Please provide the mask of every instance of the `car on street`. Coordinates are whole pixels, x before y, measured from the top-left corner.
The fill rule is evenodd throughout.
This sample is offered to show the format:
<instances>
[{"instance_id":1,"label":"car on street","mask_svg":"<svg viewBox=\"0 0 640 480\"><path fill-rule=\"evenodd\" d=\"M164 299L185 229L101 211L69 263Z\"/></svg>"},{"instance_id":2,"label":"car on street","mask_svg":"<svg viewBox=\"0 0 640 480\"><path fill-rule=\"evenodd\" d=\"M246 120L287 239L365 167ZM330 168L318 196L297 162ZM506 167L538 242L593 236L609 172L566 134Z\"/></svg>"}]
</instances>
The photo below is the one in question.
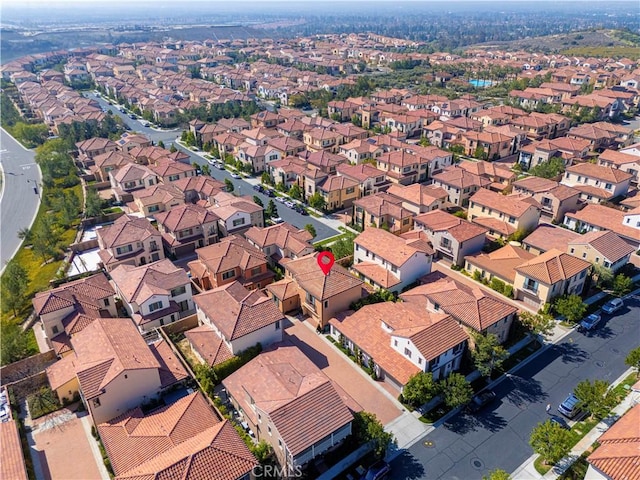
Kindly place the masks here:
<instances>
[{"instance_id":1,"label":"car on street","mask_svg":"<svg viewBox=\"0 0 640 480\"><path fill-rule=\"evenodd\" d=\"M284 197L275 197L275 201L279 202L280 203L285 203L286 199L285 201Z\"/></svg>"},{"instance_id":2,"label":"car on street","mask_svg":"<svg viewBox=\"0 0 640 480\"><path fill-rule=\"evenodd\" d=\"M384 479L388 477L391 470L389 464L384 461L378 461L371 466L367 471L363 478L365 480L380 480Z\"/></svg>"},{"instance_id":3,"label":"car on street","mask_svg":"<svg viewBox=\"0 0 640 480\"><path fill-rule=\"evenodd\" d=\"M215 167L221 170L225 170L224 164L220 162L216 162L215 165Z\"/></svg>"},{"instance_id":4,"label":"car on street","mask_svg":"<svg viewBox=\"0 0 640 480\"><path fill-rule=\"evenodd\" d=\"M287 207L292 208L294 208L296 204L295 203L291 201L285 200L284 203Z\"/></svg>"},{"instance_id":5,"label":"car on street","mask_svg":"<svg viewBox=\"0 0 640 480\"><path fill-rule=\"evenodd\" d=\"M231 175L230 176L235 179L239 179L243 178L237 173L233 172L229 174Z\"/></svg>"},{"instance_id":6,"label":"car on street","mask_svg":"<svg viewBox=\"0 0 640 480\"><path fill-rule=\"evenodd\" d=\"M267 196L271 198L277 197L276 196L275 194L271 189L267 188L266 187L263 193Z\"/></svg>"},{"instance_id":7,"label":"car on street","mask_svg":"<svg viewBox=\"0 0 640 480\"><path fill-rule=\"evenodd\" d=\"M135 114L131 114L130 113L129 118L134 119L136 119L137 118Z\"/></svg>"},{"instance_id":8,"label":"car on street","mask_svg":"<svg viewBox=\"0 0 640 480\"><path fill-rule=\"evenodd\" d=\"M263 192L264 190L264 188L260 185L253 185L252 189L259 192Z\"/></svg>"},{"instance_id":9,"label":"car on street","mask_svg":"<svg viewBox=\"0 0 640 480\"><path fill-rule=\"evenodd\" d=\"M556 415L552 415L550 419L552 423L557 425L564 429L569 430L572 428L569 425L566 420L565 420L561 417Z\"/></svg>"},{"instance_id":10,"label":"car on street","mask_svg":"<svg viewBox=\"0 0 640 480\"><path fill-rule=\"evenodd\" d=\"M148 127L151 125L147 122L141 122L142 126L144 127Z\"/></svg>"},{"instance_id":11,"label":"car on street","mask_svg":"<svg viewBox=\"0 0 640 480\"><path fill-rule=\"evenodd\" d=\"M305 208L301 206L296 206L292 209L298 213L304 216L308 216L309 215Z\"/></svg>"},{"instance_id":12,"label":"car on street","mask_svg":"<svg viewBox=\"0 0 640 480\"><path fill-rule=\"evenodd\" d=\"M485 390L472 397L471 401L466 405L466 410L471 413L475 413L479 411L494 400L496 396L495 392L491 390Z\"/></svg>"},{"instance_id":13,"label":"car on street","mask_svg":"<svg viewBox=\"0 0 640 480\"><path fill-rule=\"evenodd\" d=\"M280 217L273 217L272 220L274 224L279 224L284 222L284 220Z\"/></svg>"},{"instance_id":14,"label":"car on street","mask_svg":"<svg viewBox=\"0 0 640 480\"><path fill-rule=\"evenodd\" d=\"M593 330L597 327L601 320L601 316L597 313L592 313L582 320L578 326L578 330L584 332Z\"/></svg>"},{"instance_id":15,"label":"car on street","mask_svg":"<svg viewBox=\"0 0 640 480\"><path fill-rule=\"evenodd\" d=\"M615 298L605 303L602 307L602 311L608 314L610 314L614 313L618 310L624 306L624 304L623 300L619 298Z\"/></svg>"},{"instance_id":16,"label":"car on street","mask_svg":"<svg viewBox=\"0 0 640 480\"><path fill-rule=\"evenodd\" d=\"M581 411L577 406L579 399L574 395L576 394L571 393L558 407L557 409L561 414L570 419L576 417Z\"/></svg>"},{"instance_id":17,"label":"car on street","mask_svg":"<svg viewBox=\"0 0 640 480\"><path fill-rule=\"evenodd\" d=\"M215 159L211 158L207 158L209 159L206 159L207 163L213 166L216 162L215 163Z\"/></svg>"}]
</instances>

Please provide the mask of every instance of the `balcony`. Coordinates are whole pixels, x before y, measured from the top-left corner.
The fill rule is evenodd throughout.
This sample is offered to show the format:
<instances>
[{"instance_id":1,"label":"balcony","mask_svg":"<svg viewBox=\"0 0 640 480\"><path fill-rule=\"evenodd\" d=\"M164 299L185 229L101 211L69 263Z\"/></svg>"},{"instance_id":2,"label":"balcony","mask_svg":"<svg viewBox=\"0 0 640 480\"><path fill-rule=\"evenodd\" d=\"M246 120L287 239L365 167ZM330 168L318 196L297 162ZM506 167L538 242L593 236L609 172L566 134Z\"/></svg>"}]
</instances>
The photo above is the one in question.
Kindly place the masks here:
<instances>
[{"instance_id":1,"label":"balcony","mask_svg":"<svg viewBox=\"0 0 640 480\"><path fill-rule=\"evenodd\" d=\"M538 285L534 285L528 284L525 283L523 286L523 290L524 290L535 295L537 295L538 289Z\"/></svg>"},{"instance_id":2,"label":"balcony","mask_svg":"<svg viewBox=\"0 0 640 480\"><path fill-rule=\"evenodd\" d=\"M438 250L442 250L448 253L453 253L452 247L453 246L449 243L446 244L441 242L438 246Z\"/></svg>"}]
</instances>

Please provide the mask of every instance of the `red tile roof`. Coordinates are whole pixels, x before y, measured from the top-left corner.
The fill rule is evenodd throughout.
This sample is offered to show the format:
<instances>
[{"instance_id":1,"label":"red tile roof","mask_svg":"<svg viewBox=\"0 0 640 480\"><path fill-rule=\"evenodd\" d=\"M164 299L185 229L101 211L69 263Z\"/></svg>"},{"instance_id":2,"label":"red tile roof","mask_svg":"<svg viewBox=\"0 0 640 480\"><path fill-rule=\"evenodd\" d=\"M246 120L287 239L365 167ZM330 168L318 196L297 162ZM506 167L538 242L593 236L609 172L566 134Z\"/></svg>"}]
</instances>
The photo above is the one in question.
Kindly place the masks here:
<instances>
[{"instance_id":1,"label":"red tile roof","mask_svg":"<svg viewBox=\"0 0 640 480\"><path fill-rule=\"evenodd\" d=\"M163 259L156 262L136 267L128 264L122 264L117 267L110 273L113 281L124 298L123 299L129 303L135 303L139 306L154 295L168 295L172 289L185 285L189 285L190 281L184 269L177 267L168 259Z\"/></svg>"},{"instance_id":2,"label":"red tile roof","mask_svg":"<svg viewBox=\"0 0 640 480\"><path fill-rule=\"evenodd\" d=\"M208 325L203 325L184 332L185 336L196 351L205 362L210 366L214 366L232 358L233 355L220 336L218 336Z\"/></svg>"},{"instance_id":3,"label":"red tile roof","mask_svg":"<svg viewBox=\"0 0 640 480\"><path fill-rule=\"evenodd\" d=\"M422 253L428 256L434 253L433 248L426 242L419 244L412 241L404 239L382 229L374 228L369 228L360 233L354 240L354 244L362 247L394 265L399 268L415 255L419 253Z\"/></svg>"},{"instance_id":4,"label":"red tile roof","mask_svg":"<svg viewBox=\"0 0 640 480\"><path fill-rule=\"evenodd\" d=\"M623 240L615 233L611 231L592 231L576 238L569 243L569 245L589 245L612 263L614 263L624 257L634 252L636 249Z\"/></svg>"},{"instance_id":5,"label":"red tile roof","mask_svg":"<svg viewBox=\"0 0 640 480\"><path fill-rule=\"evenodd\" d=\"M41 315L67 308L73 306L77 309L81 309L85 308L97 313L100 309L104 307L104 299L115 295L115 291L104 274L100 273L88 277L65 284L53 289L37 293L32 302L37 315Z\"/></svg>"},{"instance_id":6,"label":"red tile roof","mask_svg":"<svg viewBox=\"0 0 640 480\"><path fill-rule=\"evenodd\" d=\"M430 231L446 231L459 242L474 238L487 233L487 229L450 214L441 210L434 210L414 217L414 225L423 227Z\"/></svg>"},{"instance_id":7,"label":"red tile roof","mask_svg":"<svg viewBox=\"0 0 640 480\"><path fill-rule=\"evenodd\" d=\"M558 250L552 249L518 266L514 269L521 274L539 281L548 285L554 284L562 280L566 280L589 268L591 264L584 260L572 256Z\"/></svg>"},{"instance_id":8,"label":"red tile roof","mask_svg":"<svg viewBox=\"0 0 640 480\"><path fill-rule=\"evenodd\" d=\"M474 255L466 256L465 261L481 269L492 273L511 283L515 280L515 268L536 256L526 251L521 248L507 245L489 254L479 253Z\"/></svg>"},{"instance_id":9,"label":"red tile roof","mask_svg":"<svg viewBox=\"0 0 640 480\"><path fill-rule=\"evenodd\" d=\"M2 447L0 450L0 478L8 480L27 480L27 476L21 444L16 422L12 419L7 421L0 423L0 444Z\"/></svg>"}]
</instances>

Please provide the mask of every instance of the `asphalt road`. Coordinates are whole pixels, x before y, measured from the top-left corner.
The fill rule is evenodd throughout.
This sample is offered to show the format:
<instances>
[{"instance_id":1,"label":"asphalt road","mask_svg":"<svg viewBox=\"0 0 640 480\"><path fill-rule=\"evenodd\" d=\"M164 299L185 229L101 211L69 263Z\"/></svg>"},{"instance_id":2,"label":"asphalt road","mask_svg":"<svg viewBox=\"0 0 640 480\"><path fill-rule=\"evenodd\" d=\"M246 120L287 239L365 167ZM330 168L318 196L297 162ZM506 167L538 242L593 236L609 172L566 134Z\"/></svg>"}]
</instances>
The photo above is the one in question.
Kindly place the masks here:
<instances>
[{"instance_id":1,"label":"asphalt road","mask_svg":"<svg viewBox=\"0 0 640 480\"><path fill-rule=\"evenodd\" d=\"M5 263L11 259L18 249L22 241L17 236L18 231L31 225L35 217L40 201L40 189L41 175L34 159L35 155L33 151L26 149L3 129L0 129L0 160L3 172L3 186L0 195L0 271L4 269ZM37 195L33 188L37 189Z\"/></svg>"},{"instance_id":2,"label":"asphalt road","mask_svg":"<svg viewBox=\"0 0 640 480\"><path fill-rule=\"evenodd\" d=\"M200 165L208 163L203 158L175 142L181 131L177 129L169 130L161 130L143 126L141 121L130 118L128 114L122 113L117 105L111 105L101 97L90 93L84 93L89 97L96 99L101 106L112 111L114 115L119 117L130 127L132 132L137 132L143 134L156 143L162 140L167 149L172 143L179 149L190 156L190 163L194 162ZM315 242L341 233L314 219L312 216L304 216L287 207L283 204L276 202L278 213L283 220L299 228L303 228L307 224L312 224L316 230ZM241 179L233 179L228 171L210 166L211 176L221 181L228 179L234 184L235 192L241 195L257 195L266 207L270 199L269 197L253 190L251 184Z\"/></svg>"},{"instance_id":3,"label":"asphalt road","mask_svg":"<svg viewBox=\"0 0 640 480\"><path fill-rule=\"evenodd\" d=\"M640 318L640 297L627 300L624 308L611 317L605 315L599 328L587 336L574 331L558 344L549 346L545 351L495 388L497 399L477 415L458 414L423 438L393 461L391 479L436 479L467 480L478 479L497 468L513 472L534 453L528 443L532 429L539 423L549 418L545 411L546 403L552 404L552 414L561 415L555 410L580 381L601 379L611 383L627 370L624 360L628 352L640 344L638 325ZM432 446L425 446L427 440Z\"/></svg>"}]
</instances>

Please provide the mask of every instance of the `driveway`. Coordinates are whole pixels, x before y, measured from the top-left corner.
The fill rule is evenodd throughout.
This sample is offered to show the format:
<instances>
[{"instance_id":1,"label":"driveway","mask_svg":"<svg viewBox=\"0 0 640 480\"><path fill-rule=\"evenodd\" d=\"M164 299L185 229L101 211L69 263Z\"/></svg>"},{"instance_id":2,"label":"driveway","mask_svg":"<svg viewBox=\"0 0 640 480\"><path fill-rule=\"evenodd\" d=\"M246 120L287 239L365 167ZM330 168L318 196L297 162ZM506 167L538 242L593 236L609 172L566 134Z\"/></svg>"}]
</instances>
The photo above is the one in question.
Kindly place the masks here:
<instances>
[{"instance_id":1,"label":"driveway","mask_svg":"<svg viewBox=\"0 0 640 480\"><path fill-rule=\"evenodd\" d=\"M310 359L332 380L357 402L367 412L375 413L384 426L400 416L402 412L400 408L388 398L388 393L381 391L361 369L340 352L333 348L324 337L317 334L312 328L300 321L294 320L292 325L285 330L286 338L299 348Z\"/></svg>"},{"instance_id":2,"label":"driveway","mask_svg":"<svg viewBox=\"0 0 640 480\"><path fill-rule=\"evenodd\" d=\"M34 469L38 480L42 479L89 480L110 479L100 456L97 442L91 437L89 416L85 413L80 415L63 408L62 410L33 421L31 436L36 444L31 446L31 454L34 461Z\"/></svg>"}]
</instances>

